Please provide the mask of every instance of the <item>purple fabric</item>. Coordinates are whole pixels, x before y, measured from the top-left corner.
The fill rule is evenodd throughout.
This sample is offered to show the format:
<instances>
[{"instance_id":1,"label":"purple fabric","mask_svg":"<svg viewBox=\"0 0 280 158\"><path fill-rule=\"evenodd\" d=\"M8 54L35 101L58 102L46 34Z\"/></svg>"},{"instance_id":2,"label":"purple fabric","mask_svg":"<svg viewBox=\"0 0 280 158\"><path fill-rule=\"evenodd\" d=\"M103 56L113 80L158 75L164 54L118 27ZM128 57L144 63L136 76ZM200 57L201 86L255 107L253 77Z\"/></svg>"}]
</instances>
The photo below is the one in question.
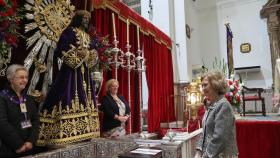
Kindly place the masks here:
<instances>
[{"instance_id":1,"label":"purple fabric","mask_svg":"<svg viewBox=\"0 0 280 158\"><path fill-rule=\"evenodd\" d=\"M60 70L57 75L56 79L48 93L44 104L42 108L41 107L42 113L46 108L50 113L55 105L59 105L60 100L64 109L67 105L71 106L71 100L75 98L75 70L64 63L63 63ZM72 28L68 28L66 29L65 29L61 36L56 48L54 57L55 55L54 61L58 57L62 58L62 51L67 52L70 48L70 44L76 46L76 37L75 33ZM78 92L79 100L81 104L86 105L86 98L87 88L85 92L83 89L82 78L81 68L80 67L76 69L77 73L77 88ZM96 98L94 88L94 82L90 77L90 81L88 83L88 78L86 73L88 70L85 64L84 63L85 73L84 77L86 84L90 83L91 90L91 94L95 104L96 106Z\"/></svg>"},{"instance_id":2,"label":"purple fabric","mask_svg":"<svg viewBox=\"0 0 280 158\"><path fill-rule=\"evenodd\" d=\"M19 98L18 97L12 88L9 86L10 87L6 87L8 88L1 91L0 92L0 96L4 97L5 98L10 98L8 99L14 103L19 105L22 101L25 102L26 100L26 92L24 89L21 93L22 98L21 99Z\"/></svg>"},{"instance_id":3,"label":"purple fabric","mask_svg":"<svg viewBox=\"0 0 280 158\"><path fill-rule=\"evenodd\" d=\"M233 54L231 52L233 51L232 48L233 50L232 45L232 41L233 35L229 24L226 24L227 41L227 60L229 73L228 74L230 78L230 74L231 76L233 70L230 70L234 67L231 68L232 65L233 67Z\"/></svg>"}]
</instances>

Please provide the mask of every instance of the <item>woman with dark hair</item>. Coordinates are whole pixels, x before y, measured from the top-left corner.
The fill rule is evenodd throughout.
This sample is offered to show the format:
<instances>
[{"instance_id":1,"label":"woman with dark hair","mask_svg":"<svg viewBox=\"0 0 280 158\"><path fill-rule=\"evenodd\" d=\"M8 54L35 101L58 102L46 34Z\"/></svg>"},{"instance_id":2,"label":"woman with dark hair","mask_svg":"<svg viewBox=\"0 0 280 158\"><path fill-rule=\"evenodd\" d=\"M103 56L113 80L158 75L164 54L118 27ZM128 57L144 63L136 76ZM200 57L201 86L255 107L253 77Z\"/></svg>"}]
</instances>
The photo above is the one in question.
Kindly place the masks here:
<instances>
[{"instance_id":1,"label":"woman with dark hair","mask_svg":"<svg viewBox=\"0 0 280 158\"><path fill-rule=\"evenodd\" d=\"M33 153L34 149L34 146L38 136L38 131L39 119L37 107L36 103L33 97L26 94L25 88L28 82L28 72L26 68L21 65L14 64L9 66L6 73L8 81L10 83L8 87L0 92L0 153L0 157L14 157L25 156Z\"/></svg>"},{"instance_id":2,"label":"woman with dark hair","mask_svg":"<svg viewBox=\"0 0 280 158\"><path fill-rule=\"evenodd\" d=\"M94 84L90 73L97 61L97 53L91 42L90 36L86 33L89 23L91 17L90 13L84 10L79 10L73 18L71 24L63 32L57 44L54 61L58 57L64 60L54 82L48 93L45 101L40 111L40 130L39 137L37 144L41 146L59 146L89 139L100 136L99 121L95 97Z\"/></svg>"},{"instance_id":3,"label":"woman with dark hair","mask_svg":"<svg viewBox=\"0 0 280 158\"><path fill-rule=\"evenodd\" d=\"M203 126L203 131L201 136L198 142L196 147L197 151L195 158L238 158L238 152L236 140L236 134L235 119L232 108L230 104L224 96L228 88L227 83L222 73L218 72L210 72L202 76L202 92L206 98L205 104L207 110L204 115L202 122Z\"/></svg>"}]
</instances>

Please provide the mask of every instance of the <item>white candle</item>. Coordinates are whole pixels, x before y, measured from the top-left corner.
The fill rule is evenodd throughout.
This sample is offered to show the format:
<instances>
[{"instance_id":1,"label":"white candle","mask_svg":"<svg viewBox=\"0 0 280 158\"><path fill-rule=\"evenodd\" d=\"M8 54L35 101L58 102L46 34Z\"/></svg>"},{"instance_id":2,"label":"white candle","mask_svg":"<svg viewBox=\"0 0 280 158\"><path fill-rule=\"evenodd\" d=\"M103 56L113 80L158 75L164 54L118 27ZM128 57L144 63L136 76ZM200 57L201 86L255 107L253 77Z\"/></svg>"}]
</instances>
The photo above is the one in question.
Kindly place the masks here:
<instances>
[{"instance_id":1,"label":"white candle","mask_svg":"<svg viewBox=\"0 0 280 158\"><path fill-rule=\"evenodd\" d=\"M144 47L142 42L142 56L145 62L144 55ZM143 63L144 65L144 62Z\"/></svg>"},{"instance_id":2,"label":"white candle","mask_svg":"<svg viewBox=\"0 0 280 158\"><path fill-rule=\"evenodd\" d=\"M139 26L137 24L137 42L138 50L140 50L140 43L139 30Z\"/></svg>"},{"instance_id":3,"label":"white candle","mask_svg":"<svg viewBox=\"0 0 280 158\"><path fill-rule=\"evenodd\" d=\"M116 33L115 20L114 13L112 13L112 17L113 27L113 34L115 40L116 38Z\"/></svg>"},{"instance_id":4,"label":"white candle","mask_svg":"<svg viewBox=\"0 0 280 158\"><path fill-rule=\"evenodd\" d=\"M191 95L191 104L195 104L196 102L196 96L193 92Z\"/></svg>"},{"instance_id":5,"label":"white candle","mask_svg":"<svg viewBox=\"0 0 280 158\"><path fill-rule=\"evenodd\" d=\"M127 42L129 45L129 19L127 19L126 23L127 21Z\"/></svg>"}]
</instances>

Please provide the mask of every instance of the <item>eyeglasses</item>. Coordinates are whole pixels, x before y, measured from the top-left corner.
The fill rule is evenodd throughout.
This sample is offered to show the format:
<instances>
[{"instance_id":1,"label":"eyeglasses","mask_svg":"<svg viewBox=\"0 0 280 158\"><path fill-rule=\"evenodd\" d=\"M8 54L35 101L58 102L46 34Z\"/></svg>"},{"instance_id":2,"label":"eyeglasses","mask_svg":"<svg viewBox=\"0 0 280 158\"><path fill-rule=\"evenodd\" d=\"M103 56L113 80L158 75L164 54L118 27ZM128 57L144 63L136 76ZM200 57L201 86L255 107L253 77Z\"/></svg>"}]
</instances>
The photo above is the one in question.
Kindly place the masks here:
<instances>
[{"instance_id":1,"label":"eyeglasses","mask_svg":"<svg viewBox=\"0 0 280 158\"><path fill-rule=\"evenodd\" d=\"M19 77L15 77L13 78L20 79L27 79L28 81L28 76L17 76Z\"/></svg>"}]
</instances>

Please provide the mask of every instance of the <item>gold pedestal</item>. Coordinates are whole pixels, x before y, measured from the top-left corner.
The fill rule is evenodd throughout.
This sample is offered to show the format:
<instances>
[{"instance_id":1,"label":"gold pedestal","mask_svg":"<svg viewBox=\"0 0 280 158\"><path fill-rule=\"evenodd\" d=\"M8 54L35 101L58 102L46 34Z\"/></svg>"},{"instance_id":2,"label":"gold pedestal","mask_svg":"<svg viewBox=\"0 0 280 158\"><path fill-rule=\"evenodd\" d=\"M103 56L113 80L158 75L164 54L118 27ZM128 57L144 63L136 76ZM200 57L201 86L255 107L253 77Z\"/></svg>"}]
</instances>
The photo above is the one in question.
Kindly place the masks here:
<instances>
[{"instance_id":1,"label":"gold pedestal","mask_svg":"<svg viewBox=\"0 0 280 158\"><path fill-rule=\"evenodd\" d=\"M201 105L202 107L202 103L199 103L195 104L186 104L186 106L184 112L185 120L184 118L184 123L187 128L188 129L189 129L189 125L190 121L197 121L199 127L197 128L200 128L201 127L200 122L200 120L198 118L198 110Z\"/></svg>"},{"instance_id":2,"label":"gold pedestal","mask_svg":"<svg viewBox=\"0 0 280 158\"><path fill-rule=\"evenodd\" d=\"M198 103L196 104L186 104L185 111L189 112L188 113L188 119L193 119L193 120L197 119L197 113L198 109L202 104L203 103Z\"/></svg>"}]
</instances>

